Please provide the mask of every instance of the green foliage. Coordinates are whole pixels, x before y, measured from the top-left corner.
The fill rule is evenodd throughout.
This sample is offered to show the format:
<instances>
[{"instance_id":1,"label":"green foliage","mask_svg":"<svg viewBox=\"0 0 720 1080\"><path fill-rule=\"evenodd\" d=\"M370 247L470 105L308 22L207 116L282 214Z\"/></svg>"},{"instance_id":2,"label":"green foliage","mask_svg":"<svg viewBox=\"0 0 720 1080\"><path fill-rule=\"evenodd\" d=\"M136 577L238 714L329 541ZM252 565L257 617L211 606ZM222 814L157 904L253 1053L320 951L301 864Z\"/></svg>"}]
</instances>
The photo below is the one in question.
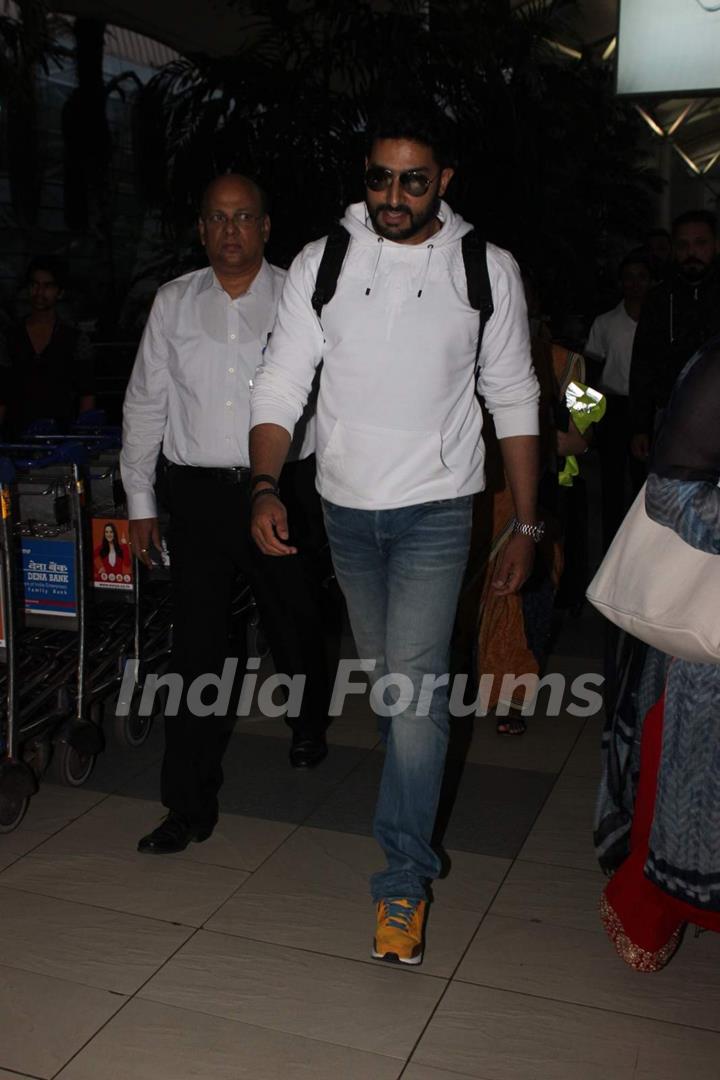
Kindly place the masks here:
<instances>
[{"instance_id":1,"label":"green foliage","mask_svg":"<svg viewBox=\"0 0 720 1080\"><path fill-rule=\"evenodd\" d=\"M639 125L631 109L614 97L610 71L586 60L564 58L549 42L561 34L566 41L577 7L575 0L533 1L513 10L507 0L433 0L428 4L413 0L383 6L351 0L322 0L310 5L240 2L234 4L247 16L247 30L234 55L217 59L195 57L178 61L161 72L142 93L138 125L142 187L149 201L163 210L169 225L180 231L194 216L202 187L217 172L235 170L257 175L274 198L275 253L289 258L306 240L322 234L348 201L361 197L362 131L376 102L387 96L423 95L444 109L459 143L459 169L450 191L450 202L489 235L543 270L561 266L569 284L578 261L591 262L606 233L626 231L632 237L650 219L652 179L635 164Z\"/></svg>"},{"instance_id":2,"label":"green foliage","mask_svg":"<svg viewBox=\"0 0 720 1080\"><path fill-rule=\"evenodd\" d=\"M23 226L33 226L37 216L43 179L43 160L38 141L38 129L36 79L39 71L48 71L54 62L67 53L57 40L62 23L51 15L44 0L17 0L17 16L0 14L0 95L5 113L5 131L11 199L17 220Z\"/></svg>"}]
</instances>

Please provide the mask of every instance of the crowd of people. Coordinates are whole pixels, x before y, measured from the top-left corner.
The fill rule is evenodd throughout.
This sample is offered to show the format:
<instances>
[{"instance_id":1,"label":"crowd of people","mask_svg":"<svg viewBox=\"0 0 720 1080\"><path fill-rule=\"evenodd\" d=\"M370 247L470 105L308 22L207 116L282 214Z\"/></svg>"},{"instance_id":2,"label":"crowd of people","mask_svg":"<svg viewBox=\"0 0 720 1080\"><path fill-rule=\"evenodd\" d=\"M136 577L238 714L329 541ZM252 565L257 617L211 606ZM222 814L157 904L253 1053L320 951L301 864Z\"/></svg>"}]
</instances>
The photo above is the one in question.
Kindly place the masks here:
<instances>
[{"instance_id":1,"label":"crowd of people","mask_svg":"<svg viewBox=\"0 0 720 1080\"><path fill-rule=\"evenodd\" d=\"M705 210L687 212L625 256L618 273L619 304L598 316L575 349L553 342L531 274L521 272L511 254L481 239L444 199L456 165L441 123L426 109L386 109L368 135L363 200L348 207L338 228L302 249L287 273L264 258L271 225L267 195L251 177L228 173L212 180L202 197L197 228L209 264L161 286L152 305L125 397L121 464L133 554L150 568L162 545L159 505L168 514L174 620L172 666L186 686L179 715L167 718L160 794L168 816L138 842L138 851L166 856L210 837L217 822L223 758L232 730L233 702L222 717L197 716L186 689L202 674L220 675L227 657L243 647L230 641L231 596L238 573L251 583L277 670L306 680L300 709L288 716L291 767L316 768L325 759L332 687L321 571L326 546L372 689L388 707L379 719L386 749L373 829L386 861L370 880L377 915L372 956L408 965L422 962L427 907L441 863L432 842L450 728L447 691L453 633L463 635L475 674L541 671L548 652L555 605L581 605L588 575L578 458L597 449L602 481L602 544L607 549L643 483L648 513L697 547L720 554L720 451L718 447L720 294L715 218ZM606 745L596 835L600 860L613 875L602 898L602 920L625 961L652 971L668 960L686 923L720 929L720 867L714 691L720 667L688 664L645 649L617 705L623 718ZM12 436L51 415L63 423L95 404L87 341L56 315L65 280L53 261L37 259L29 269L31 312L9 335L0 391L5 431ZM527 700L499 700L498 735L523 735ZM116 537L107 529L99 559L118 560ZM700 810L684 823L684 800Z\"/></svg>"}]
</instances>

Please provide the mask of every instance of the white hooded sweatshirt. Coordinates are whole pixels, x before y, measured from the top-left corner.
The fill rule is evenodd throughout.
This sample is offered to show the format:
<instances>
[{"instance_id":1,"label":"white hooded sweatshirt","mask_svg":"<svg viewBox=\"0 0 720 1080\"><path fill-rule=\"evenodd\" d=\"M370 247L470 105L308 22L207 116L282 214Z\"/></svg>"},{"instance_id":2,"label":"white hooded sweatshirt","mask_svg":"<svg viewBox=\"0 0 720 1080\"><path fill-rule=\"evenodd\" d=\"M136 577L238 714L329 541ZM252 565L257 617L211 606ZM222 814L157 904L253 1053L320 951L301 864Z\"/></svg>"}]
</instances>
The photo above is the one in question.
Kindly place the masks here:
<instances>
[{"instance_id":1,"label":"white hooded sweatshirt","mask_svg":"<svg viewBox=\"0 0 720 1080\"><path fill-rule=\"evenodd\" d=\"M473 228L443 202L439 215L443 227L423 244L401 244L381 237L373 230L364 202L349 207L342 222L352 236L334 295L318 319L310 303L325 240L309 243L292 263L281 297L276 325L255 381L251 411L251 426L272 422L292 432L308 398L317 366L323 360L317 404L317 487L323 498L342 506L370 510L389 509L472 494L483 489L485 483L481 409L476 396L475 359L480 314L469 305L460 238ZM522 283L516 263L509 253L488 243L487 256L494 311L484 330L477 387L492 413L499 438L537 434L539 389L530 358L528 323Z\"/></svg>"}]
</instances>

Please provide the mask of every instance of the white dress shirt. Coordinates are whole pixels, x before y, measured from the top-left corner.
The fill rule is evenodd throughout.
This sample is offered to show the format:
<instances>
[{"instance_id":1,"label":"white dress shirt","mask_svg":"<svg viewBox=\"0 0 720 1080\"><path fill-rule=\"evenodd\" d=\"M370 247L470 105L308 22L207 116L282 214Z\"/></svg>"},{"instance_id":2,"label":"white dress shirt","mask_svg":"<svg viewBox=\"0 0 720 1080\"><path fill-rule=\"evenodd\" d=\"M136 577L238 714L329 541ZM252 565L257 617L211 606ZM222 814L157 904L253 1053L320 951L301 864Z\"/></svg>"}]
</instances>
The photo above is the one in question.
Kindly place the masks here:
<instances>
[{"instance_id":1,"label":"white dress shirt","mask_svg":"<svg viewBox=\"0 0 720 1080\"><path fill-rule=\"evenodd\" d=\"M249 466L250 389L274 324L285 272L265 262L246 293L232 300L209 267L182 276L159 288L146 325L126 393L123 414L123 444L120 463L130 519L153 517L157 514L154 483L159 448L173 464L206 467ZM309 420L295 444L295 457L304 458L314 451L314 420Z\"/></svg>"},{"instance_id":2,"label":"white dress shirt","mask_svg":"<svg viewBox=\"0 0 720 1080\"><path fill-rule=\"evenodd\" d=\"M602 372L600 390L621 396L628 396L631 361L635 335L638 323L627 312L623 301L613 309L597 317L592 324L585 348L586 353L604 359L605 363Z\"/></svg>"}]
</instances>

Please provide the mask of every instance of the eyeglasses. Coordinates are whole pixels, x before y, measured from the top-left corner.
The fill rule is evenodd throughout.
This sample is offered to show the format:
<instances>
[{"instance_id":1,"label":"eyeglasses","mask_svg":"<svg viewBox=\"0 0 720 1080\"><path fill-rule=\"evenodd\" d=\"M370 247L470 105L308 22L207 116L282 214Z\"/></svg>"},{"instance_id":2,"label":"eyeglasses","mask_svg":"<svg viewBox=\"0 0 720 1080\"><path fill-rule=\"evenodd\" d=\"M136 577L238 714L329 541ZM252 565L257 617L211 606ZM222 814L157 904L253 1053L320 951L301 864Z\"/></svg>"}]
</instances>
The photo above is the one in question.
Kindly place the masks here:
<instances>
[{"instance_id":1,"label":"eyeglasses","mask_svg":"<svg viewBox=\"0 0 720 1080\"><path fill-rule=\"evenodd\" d=\"M365 184L368 189L377 192L389 189L397 176L403 190L408 194L415 197L419 197L425 194L436 176L432 177L423 172L413 169L397 173L390 169L379 166L370 166L365 172Z\"/></svg>"},{"instance_id":2,"label":"eyeglasses","mask_svg":"<svg viewBox=\"0 0 720 1080\"><path fill-rule=\"evenodd\" d=\"M232 222L233 226L238 229L247 227L254 222L262 219L265 214L253 214L248 211L237 211L230 217L220 211L214 211L204 216L204 220L207 225L218 228L223 228L227 226L228 222Z\"/></svg>"}]
</instances>

